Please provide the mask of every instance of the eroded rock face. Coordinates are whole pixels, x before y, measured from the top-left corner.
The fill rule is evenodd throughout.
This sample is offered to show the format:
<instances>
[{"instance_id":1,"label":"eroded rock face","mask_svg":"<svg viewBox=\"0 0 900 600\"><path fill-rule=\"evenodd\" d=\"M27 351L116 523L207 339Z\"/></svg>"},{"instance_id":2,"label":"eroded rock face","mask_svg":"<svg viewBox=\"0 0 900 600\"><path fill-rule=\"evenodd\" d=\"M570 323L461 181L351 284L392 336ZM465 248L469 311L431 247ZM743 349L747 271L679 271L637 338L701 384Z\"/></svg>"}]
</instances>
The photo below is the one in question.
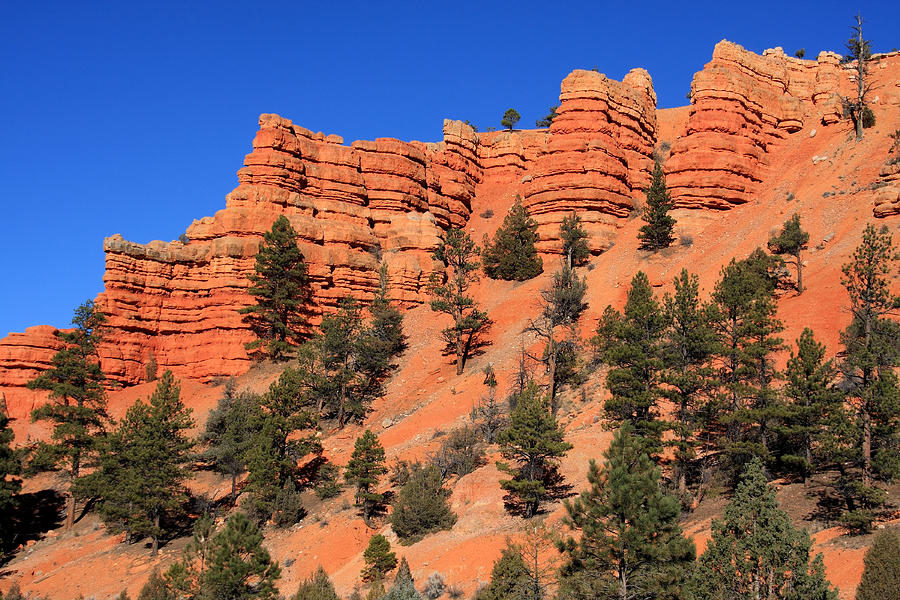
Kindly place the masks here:
<instances>
[{"instance_id":1,"label":"eroded rock face","mask_svg":"<svg viewBox=\"0 0 900 600\"><path fill-rule=\"evenodd\" d=\"M617 224L631 212L635 198L647 184L652 163L652 153L656 135L656 97L649 74L644 69L634 69L620 83L594 71L575 70L562 83L558 112L529 171L530 179L525 185L524 204L540 225L541 251L559 252L559 226L564 217L574 211L581 215L595 252L606 249L612 241Z\"/></svg>"},{"instance_id":2,"label":"eroded rock face","mask_svg":"<svg viewBox=\"0 0 900 600\"><path fill-rule=\"evenodd\" d=\"M829 124L841 119L841 94L850 95L851 91L850 69L840 65L840 56L823 51L815 61L787 57L779 47L758 55L730 42L723 41L715 46L712 59L694 78L691 89L692 106L686 133L674 143L666 168L668 186L678 207L726 209L748 201L766 175L766 156L771 146L807 125L817 123Z\"/></svg>"}]
</instances>

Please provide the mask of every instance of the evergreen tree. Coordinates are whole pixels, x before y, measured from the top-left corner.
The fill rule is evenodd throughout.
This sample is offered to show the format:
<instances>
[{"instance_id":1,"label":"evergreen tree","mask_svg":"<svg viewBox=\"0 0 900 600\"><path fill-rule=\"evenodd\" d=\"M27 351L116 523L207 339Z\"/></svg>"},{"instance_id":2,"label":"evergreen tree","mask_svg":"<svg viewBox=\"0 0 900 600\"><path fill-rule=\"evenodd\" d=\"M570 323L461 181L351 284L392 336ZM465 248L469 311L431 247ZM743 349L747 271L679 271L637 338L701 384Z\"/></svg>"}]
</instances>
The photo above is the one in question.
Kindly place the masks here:
<instances>
[{"instance_id":1,"label":"evergreen tree","mask_svg":"<svg viewBox=\"0 0 900 600\"><path fill-rule=\"evenodd\" d=\"M803 281L802 276L803 262L800 256L807 247L809 239L809 233L802 229L800 222L800 216L798 212L785 222L779 234L771 238L768 243L769 250L774 254L782 256L786 255L791 257L787 260L795 265L797 273L797 287L798 295L803 293Z\"/></svg>"},{"instance_id":2,"label":"evergreen tree","mask_svg":"<svg viewBox=\"0 0 900 600\"><path fill-rule=\"evenodd\" d=\"M387 473L384 448L374 433L367 429L356 441L353 452L345 470L345 477L348 483L356 485L357 491L355 496L357 504L360 505L363 518L368 525L370 519L382 510L385 496L375 491L381 476Z\"/></svg>"},{"instance_id":3,"label":"evergreen tree","mask_svg":"<svg viewBox=\"0 0 900 600\"><path fill-rule=\"evenodd\" d=\"M370 335L382 345L381 352L392 358L400 355L407 347L407 337L403 330L403 313L395 306L391 302L389 298L390 282L387 263L382 263L379 268L379 286L376 290L375 295L369 308L372 318Z\"/></svg>"},{"instance_id":4,"label":"evergreen tree","mask_svg":"<svg viewBox=\"0 0 900 600\"><path fill-rule=\"evenodd\" d=\"M440 284L436 275L432 275L431 288L432 299L430 303L432 311L445 313L453 319L453 325L442 331L442 336L447 345L447 350L456 356L457 375L462 374L466 361L472 352L483 343L481 337L492 324L486 313L479 310L473 298L467 295L471 283L477 279L478 257L480 251L466 232L458 229L450 229L433 254L433 258L444 265L446 283Z\"/></svg>"},{"instance_id":5,"label":"evergreen tree","mask_svg":"<svg viewBox=\"0 0 900 600\"><path fill-rule=\"evenodd\" d=\"M558 115L557 110L560 106L558 104L550 107L547 115L541 119L536 120L536 127L541 128L549 128L554 120Z\"/></svg>"},{"instance_id":6,"label":"evergreen tree","mask_svg":"<svg viewBox=\"0 0 900 600\"><path fill-rule=\"evenodd\" d=\"M305 320L303 315L309 296L307 269L301 252L297 245L297 233L283 214L273 224L271 230L265 233L256 258L254 272L248 275L251 284L247 291L258 303L240 310L258 339L247 344L247 350L257 350L275 360L282 360L301 339Z\"/></svg>"},{"instance_id":7,"label":"evergreen tree","mask_svg":"<svg viewBox=\"0 0 900 600\"><path fill-rule=\"evenodd\" d=\"M688 586L690 600L730 600L736 598L756 598L768 600L836 600L837 595L826 579L821 554L810 557L811 540L807 531L793 527L787 514L778 507L774 491L767 486L760 458L754 458L749 463L730 503L726 506L723 521L713 520L711 539Z\"/></svg>"},{"instance_id":8,"label":"evergreen tree","mask_svg":"<svg viewBox=\"0 0 900 600\"><path fill-rule=\"evenodd\" d=\"M564 218L561 224L560 231L560 238L563 244L562 252L569 268L579 266L585 262L590 256L590 251L587 241L588 235L582 227L580 217L574 212Z\"/></svg>"},{"instance_id":9,"label":"evergreen tree","mask_svg":"<svg viewBox=\"0 0 900 600\"><path fill-rule=\"evenodd\" d=\"M394 502L390 519L393 530L404 544L412 543L431 533L452 528L456 521L456 515L450 510L449 501L451 492L443 487L443 480L437 467L431 465L418 469L414 469L400 490Z\"/></svg>"},{"instance_id":10,"label":"evergreen tree","mask_svg":"<svg viewBox=\"0 0 900 600\"><path fill-rule=\"evenodd\" d=\"M12 517L17 504L17 495L21 488L21 481L18 477L21 473L21 458L19 454L12 446L14 439L14 434L9 424L11 420L8 416L5 398L0 392L0 557L13 545L13 536Z\"/></svg>"},{"instance_id":11,"label":"evergreen tree","mask_svg":"<svg viewBox=\"0 0 900 600\"><path fill-rule=\"evenodd\" d=\"M805 479L814 469L814 445L824 432L828 418L839 413L842 401L841 392L833 385L836 373L832 360L825 360L825 346L816 341L811 329L805 328L797 342L797 353L792 352L787 364L784 394L788 401L777 432L782 439L783 447L780 452L779 461L791 470L799 471Z\"/></svg>"},{"instance_id":12,"label":"evergreen tree","mask_svg":"<svg viewBox=\"0 0 900 600\"><path fill-rule=\"evenodd\" d=\"M856 61L856 74L857 92L855 100L844 99L844 104L852 119L854 124L857 141L863 140L863 129L874 124L874 116L868 106L867 97L872 85L868 80L868 64L871 59L871 42L863 38L862 26L863 21L860 13L854 17L853 34L846 44L848 52L847 61Z\"/></svg>"},{"instance_id":13,"label":"evergreen tree","mask_svg":"<svg viewBox=\"0 0 900 600\"><path fill-rule=\"evenodd\" d=\"M861 581L856 590L856 600L882 600L890 598L900 598L900 538L896 533L889 530L883 530L876 534L864 557L864 569Z\"/></svg>"},{"instance_id":14,"label":"evergreen tree","mask_svg":"<svg viewBox=\"0 0 900 600\"><path fill-rule=\"evenodd\" d=\"M501 120L501 125L511 131L521 118L518 112L512 108L508 108L505 112Z\"/></svg>"},{"instance_id":15,"label":"evergreen tree","mask_svg":"<svg viewBox=\"0 0 900 600\"><path fill-rule=\"evenodd\" d=\"M496 396L496 389L498 384L495 373L491 365L487 365L484 370L485 375L484 383L488 388L488 395L482 397L472 409L470 416L473 426L485 442L492 445L496 440L496 436L506 426L504 412Z\"/></svg>"},{"instance_id":16,"label":"evergreen tree","mask_svg":"<svg viewBox=\"0 0 900 600\"><path fill-rule=\"evenodd\" d=\"M340 600L339 596L337 595L333 584L328 575L320 565L315 572L307 579L300 583L298 590L292 597L291 600Z\"/></svg>"},{"instance_id":17,"label":"evergreen tree","mask_svg":"<svg viewBox=\"0 0 900 600\"><path fill-rule=\"evenodd\" d=\"M574 354L578 336L576 328L578 319L587 306L583 299L587 289L586 278L579 278L567 264L563 264L560 270L555 273L552 284L541 291L541 313L538 319L532 320L526 330L536 335L543 343L543 353L541 357L547 368L548 382L547 388L551 402L551 411L556 414L556 393L558 385L570 374L559 368L567 353ZM569 334L560 340L559 329Z\"/></svg>"},{"instance_id":18,"label":"evergreen tree","mask_svg":"<svg viewBox=\"0 0 900 600\"><path fill-rule=\"evenodd\" d=\"M105 378L99 363L95 361L98 345L102 339L102 328L106 318L95 306L91 299L76 308L72 323L74 330L58 334L66 346L52 357L49 369L27 384L29 389L49 390L50 401L32 411L31 421L49 421L53 427L51 441L38 443L30 466L31 470L53 470L64 466L71 485L80 475L82 468L95 454L107 420L106 403L103 385ZM73 527L75 515L75 496L70 493L67 504L66 529Z\"/></svg>"},{"instance_id":19,"label":"evergreen tree","mask_svg":"<svg viewBox=\"0 0 900 600\"><path fill-rule=\"evenodd\" d=\"M518 546L508 543L500 557L494 564L489 585L478 591L474 600L541 600L533 598L532 589L532 581L531 574Z\"/></svg>"},{"instance_id":20,"label":"evergreen tree","mask_svg":"<svg viewBox=\"0 0 900 600\"><path fill-rule=\"evenodd\" d=\"M774 366L774 354L781 349L782 340L776 336L784 328L777 316L774 298L775 280L771 273L778 261L758 248L748 258L741 261L732 260L723 270L713 292L709 313L711 326L716 336L713 360L720 389L710 411L711 421L706 423L707 434L714 438L720 452L724 453L726 465L735 476L749 457L757 455L769 461L772 430L782 409L774 385L779 376Z\"/></svg>"},{"instance_id":21,"label":"evergreen tree","mask_svg":"<svg viewBox=\"0 0 900 600\"><path fill-rule=\"evenodd\" d=\"M889 479L900 474L900 438L900 391L894 368L900 365L900 325L890 317L896 306L900 306L900 297L890 292L889 276L893 274L898 256L893 248L891 235L885 227L880 230L869 224L864 233L862 243L857 247L849 263L844 264L842 281L850 298L851 324L841 333L840 340L845 349L845 357L840 366L844 379L842 387L846 390L848 409L842 413L844 418L831 425L831 450L840 474L837 483L847 502L848 512L841 517L852 528L867 529L874 518L873 511L885 501L884 492L876 484L876 479Z\"/></svg>"},{"instance_id":22,"label":"evergreen tree","mask_svg":"<svg viewBox=\"0 0 900 600\"><path fill-rule=\"evenodd\" d=\"M588 475L590 489L585 491L572 503L566 503L567 515L563 522L574 531L582 532L578 538L568 538L559 547L569 558L561 573L561 585L567 598L617 598L624 600L651 598L681 598L681 586L694 561L695 551L693 543L683 535L678 523L680 508L678 500L663 493L659 486L660 471L643 452L641 444L634 437L631 425L626 422L618 430L604 456L604 465L600 469L592 459Z\"/></svg>"},{"instance_id":23,"label":"evergreen tree","mask_svg":"<svg viewBox=\"0 0 900 600\"><path fill-rule=\"evenodd\" d=\"M392 552L389 541L382 534L376 534L371 537L367 547L363 554L365 565L361 573L364 581L382 581L385 575L397 566L397 561L396 554Z\"/></svg>"},{"instance_id":24,"label":"evergreen tree","mask_svg":"<svg viewBox=\"0 0 900 600\"><path fill-rule=\"evenodd\" d=\"M231 481L231 502L236 502L237 497L236 482L238 477L247 471L247 456L251 450L254 437L258 433L253 426L259 422L253 418L259 413L260 399L249 393L236 394L232 385L226 385L225 395L219 400L216 408L211 411L207 420L205 430L201 437L201 442L206 444L206 448L201 455L201 459L209 461L217 472L230 477Z\"/></svg>"},{"instance_id":25,"label":"evergreen tree","mask_svg":"<svg viewBox=\"0 0 900 600\"><path fill-rule=\"evenodd\" d=\"M675 240L672 233L676 220L668 214L675 205L666 188L665 177L661 164L656 161L652 176L650 186L645 192L647 203L642 218L647 224L641 227L638 237L641 242L639 248L647 250L658 250L670 246Z\"/></svg>"},{"instance_id":26,"label":"evergreen tree","mask_svg":"<svg viewBox=\"0 0 900 600\"><path fill-rule=\"evenodd\" d=\"M384 598L386 600L424 600L417 590L408 564L404 556L401 560L393 585Z\"/></svg>"},{"instance_id":27,"label":"evergreen tree","mask_svg":"<svg viewBox=\"0 0 900 600\"><path fill-rule=\"evenodd\" d=\"M250 494L248 511L253 520L261 523L273 515L277 496L295 480L298 461L311 453L320 452L321 447L316 437L316 415L311 405L312 401L304 391L301 371L289 367L283 371L279 379L271 384L269 390L262 398L262 405L251 422L254 433L246 458L249 472L246 489Z\"/></svg>"},{"instance_id":28,"label":"evergreen tree","mask_svg":"<svg viewBox=\"0 0 900 600\"><path fill-rule=\"evenodd\" d=\"M529 518L538 513L541 502L547 499L558 485L560 477L557 470L557 460L573 447L564 440L564 433L534 383L530 383L515 399L515 407L510 415L509 426L497 435L503 459L515 461L515 467L505 463L498 463L499 470L512 475L512 479L500 481L501 487L508 491L507 504L520 505L525 518Z\"/></svg>"},{"instance_id":29,"label":"evergreen tree","mask_svg":"<svg viewBox=\"0 0 900 600\"><path fill-rule=\"evenodd\" d=\"M710 391L712 374L709 362L714 346L714 336L708 321L707 309L699 303L699 278L683 269L674 282L675 294L663 297L664 321L668 324L663 341L663 356L664 371L661 379L666 385L660 392L676 406L667 426L676 436L668 443L675 448L675 454L678 489L686 489L688 468L695 458L700 441L697 436L705 407L703 397Z\"/></svg>"},{"instance_id":30,"label":"evergreen tree","mask_svg":"<svg viewBox=\"0 0 900 600\"><path fill-rule=\"evenodd\" d=\"M482 255L482 261L485 273L492 279L523 281L533 278L543 272L543 263L534 245L540 238L537 232L538 223L531 218L528 210L522 204L521 197L517 195L514 203L506 216L502 225L494 234L493 242L485 245Z\"/></svg>"},{"instance_id":31,"label":"evergreen tree","mask_svg":"<svg viewBox=\"0 0 900 600\"><path fill-rule=\"evenodd\" d=\"M183 483L190 475L187 465L193 443L187 436L187 430L192 427L191 410L185 407L180 398L180 386L168 369L159 380L148 404L138 401L128 409L125 418L110 438L99 470L84 478L77 489L86 495L98 497L101 514L107 522L119 522L129 535L151 537L153 555L157 553L160 539L167 532L164 520L167 515L179 509L187 495Z\"/></svg>"},{"instance_id":32,"label":"evergreen tree","mask_svg":"<svg viewBox=\"0 0 900 600\"><path fill-rule=\"evenodd\" d=\"M844 265L842 281L850 296L851 323L841 335L841 341L846 350L846 359L840 367L850 387L850 399L856 410L856 421L854 425L861 435L863 483L868 486L870 474L883 468L889 471L888 465L879 465L874 459L879 451L894 445L898 427L897 414L899 409L896 377L892 369L900 365L900 328L896 321L887 318L900 303L900 297L891 293L888 277L894 272L894 264L900 257L893 248L891 235L884 226L880 231L870 224L864 232L862 243L856 249L850 262Z\"/></svg>"},{"instance_id":33,"label":"evergreen tree","mask_svg":"<svg viewBox=\"0 0 900 600\"><path fill-rule=\"evenodd\" d=\"M232 515L221 532L214 536L211 543L209 565L203 577L203 593L205 597L227 600L248 600L252 599L271 600L278 598L278 591L275 584L281 575L281 570L277 562L273 562L269 553L262 545L263 537L254 523L241 512Z\"/></svg>"},{"instance_id":34,"label":"evergreen tree","mask_svg":"<svg viewBox=\"0 0 900 600\"><path fill-rule=\"evenodd\" d=\"M602 362L610 367L606 379L606 385L611 394L604 407L607 417L616 425L629 420L634 426L635 434L643 438L646 452L655 453L661 449L661 438L664 426L659 414L658 404L662 394L660 388L663 367L662 342L666 327L665 314L654 295L647 276L639 271L632 280L623 314L608 306L599 322L596 335L592 341Z\"/></svg>"}]
</instances>

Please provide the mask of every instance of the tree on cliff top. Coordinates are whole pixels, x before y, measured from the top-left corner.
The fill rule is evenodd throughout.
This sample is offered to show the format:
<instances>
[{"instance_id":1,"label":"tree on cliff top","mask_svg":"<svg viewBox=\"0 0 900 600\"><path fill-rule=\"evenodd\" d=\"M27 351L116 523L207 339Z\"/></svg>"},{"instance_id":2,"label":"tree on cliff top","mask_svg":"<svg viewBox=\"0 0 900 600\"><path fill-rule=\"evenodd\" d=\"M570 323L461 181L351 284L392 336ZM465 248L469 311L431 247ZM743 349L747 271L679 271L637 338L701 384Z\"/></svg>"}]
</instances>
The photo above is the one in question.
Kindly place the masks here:
<instances>
[{"instance_id":1,"label":"tree on cliff top","mask_svg":"<svg viewBox=\"0 0 900 600\"><path fill-rule=\"evenodd\" d=\"M239 310L258 339L246 344L247 350L255 350L276 360L282 360L302 338L303 317L305 304L309 299L308 278L303 256L297 245L297 234L286 217L282 215L274 223L271 230L263 234L264 241L260 244L253 273L248 275L251 285L247 292L256 298L257 304Z\"/></svg>"},{"instance_id":2,"label":"tree on cliff top","mask_svg":"<svg viewBox=\"0 0 900 600\"><path fill-rule=\"evenodd\" d=\"M30 468L34 470L54 470L64 465L71 482L79 477L86 458L94 453L101 438L107 418L105 394L103 387L104 375L96 359L97 347L101 339L105 315L96 309L90 300L76 308L72 323L74 330L58 334L66 346L51 358L51 367L26 385L30 389L49 390L51 401L33 410L31 417L32 421L44 420L54 424L50 442L40 442L33 456ZM67 508L66 529L71 528L74 523L75 509L74 496L70 495Z\"/></svg>"},{"instance_id":3,"label":"tree on cliff top","mask_svg":"<svg viewBox=\"0 0 900 600\"><path fill-rule=\"evenodd\" d=\"M501 120L501 125L505 127L511 132L513 128L521 118L519 113L513 108L508 108L504 114Z\"/></svg>"}]
</instances>

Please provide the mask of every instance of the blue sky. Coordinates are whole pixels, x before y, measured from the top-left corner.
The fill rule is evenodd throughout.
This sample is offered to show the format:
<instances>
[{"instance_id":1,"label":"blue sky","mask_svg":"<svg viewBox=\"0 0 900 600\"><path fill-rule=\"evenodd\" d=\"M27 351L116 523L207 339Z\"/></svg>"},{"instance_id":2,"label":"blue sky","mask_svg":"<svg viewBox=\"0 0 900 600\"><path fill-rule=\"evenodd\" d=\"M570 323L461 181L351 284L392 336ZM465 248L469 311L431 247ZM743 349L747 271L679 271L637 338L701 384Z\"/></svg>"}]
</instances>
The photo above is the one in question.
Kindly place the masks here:
<instances>
[{"instance_id":1,"label":"blue sky","mask_svg":"<svg viewBox=\"0 0 900 600\"><path fill-rule=\"evenodd\" d=\"M649 69L662 107L683 106L693 73L709 60L714 44L724 37L757 52L780 45L789 53L804 47L811 58L824 49L841 51L856 10L866 18L865 32L878 52L899 46L900 18L894 2L639 2L306 2L181 2L8 2L0 20L0 167L4 224L0 247L3 292L0 296L0 336L35 324L68 325L74 307L103 290L103 237L118 233L135 242L176 239L192 221L224 207L224 195L237 185L235 173L249 149L260 112L276 112L312 130L342 135L346 142L383 137L439 141L443 117L468 119L480 127L497 126L505 108L516 107L526 128L556 103L562 78L574 68L596 68L617 80L635 66Z\"/></svg>"}]
</instances>

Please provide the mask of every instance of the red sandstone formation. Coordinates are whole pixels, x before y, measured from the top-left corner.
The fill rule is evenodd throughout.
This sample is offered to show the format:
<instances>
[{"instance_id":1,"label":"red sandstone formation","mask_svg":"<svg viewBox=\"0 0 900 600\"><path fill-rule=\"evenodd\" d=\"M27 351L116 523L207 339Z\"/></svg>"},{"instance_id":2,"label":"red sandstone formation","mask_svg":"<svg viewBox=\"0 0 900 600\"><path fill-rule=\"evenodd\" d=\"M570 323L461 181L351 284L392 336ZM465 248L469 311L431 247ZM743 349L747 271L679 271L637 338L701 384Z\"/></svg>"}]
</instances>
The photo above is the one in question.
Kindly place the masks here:
<instances>
[{"instance_id":1,"label":"red sandstone formation","mask_svg":"<svg viewBox=\"0 0 900 600\"><path fill-rule=\"evenodd\" d=\"M691 89L692 108L685 135L673 144L671 156L666 165L667 182L678 207L726 209L748 201L766 175L767 155L772 145L806 126L834 123L841 118L840 94L851 94L850 70L839 65L839 55L823 51L815 61L787 57L779 47L760 56L730 42L723 41L716 45L712 59L694 78Z\"/></svg>"},{"instance_id":2,"label":"red sandstone formation","mask_svg":"<svg viewBox=\"0 0 900 600\"><path fill-rule=\"evenodd\" d=\"M252 337L237 311L252 302L245 289L261 236L281 213L287 216L298 231L314 291L314 316L332 308L342 296L368 297L375 285L379 258L388 262L394 297L409 306L426 300L428 279L435 269L430 253L446 228L469 226L474 203L499 215L518 193L540 226L542 253L559 252L558 227L564 216L575 210L583 219L595 252L606 250L642 195L658 139L656 99L649 74L636 68L619 83L593 71L574 71L561 84L559 115L548 130L477 133L461 121L444 121L442 143L405 142L387 138L345 145L339 136L314 133L276 115L261 115L260 128L223 210L188 227L187 242L135 244L116 236L106 239L105 291L96 301L109 318L108 342L101 347L102 366L112 380L132 384L139 381L151 352L161 368L171 368L178 376L204 380L243 373L250 365L243 345ZM850 72L833 53L822 53L815 62L787 57L778 49L757 55L727 41L715 47L712 61L694 77L690 116L683 131L680 117L662 133L673 144L667 166L669 186L680 208L727 208L747 201L768 176L767 163L773 145L799 129L830 124L840 117L839 93L851 93ZM59 341L46 331L36 338L31 330L0 341L0 385L13 407L35 401L21 386L47 364ZM880 119L900 104L900 91L891 66L899 61L893 52L872 62L873 108ZM900 213L896 165L886 165L873 196L877 216ZM477 233L492 233L498 222L476 218Z\"/></svg>"},{"instance_id":3,"label":"red sandstone formation","mask_svg":"<svg viewBox=\"0 0 900 600\"><path fill-rule=\"evenodd\" d=\"M553 120L548 135L532 168L525 190L525 204L540 225L541 251L559 252L558 231L562 218L574 211L581 215L595 251L605 250L613 240L615 229L632 210L635 198L647 184L652 163L651 157L656 138L656 97L649 74L644 69L634 69L620 82L614 81L595 71L575 70L562 83L558 116Z\"/></svg>"}]
</instances>

